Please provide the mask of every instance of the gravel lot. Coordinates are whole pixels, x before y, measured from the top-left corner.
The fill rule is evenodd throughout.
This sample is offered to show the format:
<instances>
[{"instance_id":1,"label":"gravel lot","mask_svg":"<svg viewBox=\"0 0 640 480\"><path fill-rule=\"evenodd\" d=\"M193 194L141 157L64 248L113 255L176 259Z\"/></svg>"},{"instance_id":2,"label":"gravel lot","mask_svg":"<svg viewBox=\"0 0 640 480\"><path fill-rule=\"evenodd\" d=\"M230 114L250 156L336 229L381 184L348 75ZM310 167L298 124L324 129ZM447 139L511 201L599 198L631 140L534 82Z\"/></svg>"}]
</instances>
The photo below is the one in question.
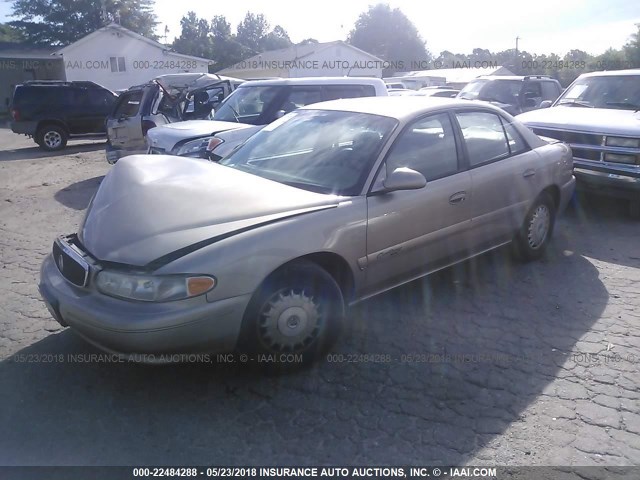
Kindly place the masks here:
<instances>
[{"instance_id":1,"label":"gravel lot","mask_svg":"<svg viewBox=\"0 0 640 480\"><path fill-rule=\"evenodd\" d=\"M43 154L31 141L0 128L0 465L278 464L338 464L639 465L640 456L640 223L627 219L624 204L596 199L572 207L559 221L549 253L543 261L524 265L511 261L505 249L374 298L349 311L350 329L332 352L343 355L345 362L324 360L306 370L280 375L267 375L242 367L196 364L156 367L103 362L79 363L77 354L99 353L51 319L37 292L38 269L56 234L74 232L95 189L109 168L104 158L104 142L72 142L62 155ZM389 362L360 362L357 354L388 354Z\"/></svg>"}]
</instances>

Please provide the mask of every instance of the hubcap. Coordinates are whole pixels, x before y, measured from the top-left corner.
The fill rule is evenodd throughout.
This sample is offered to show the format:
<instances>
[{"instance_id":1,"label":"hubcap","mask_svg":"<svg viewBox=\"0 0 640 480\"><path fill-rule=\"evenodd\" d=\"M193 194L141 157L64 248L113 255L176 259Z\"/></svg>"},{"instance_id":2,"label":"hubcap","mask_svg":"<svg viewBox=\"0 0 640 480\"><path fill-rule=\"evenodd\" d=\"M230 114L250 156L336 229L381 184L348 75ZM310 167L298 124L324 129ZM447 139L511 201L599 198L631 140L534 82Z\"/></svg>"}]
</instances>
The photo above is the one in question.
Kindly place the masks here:
<instances>
[{"instance_id":1,"label":"hubcap","mask_svg":"<svg viewBox=\"0 0 640 480\"><path fill-rule=\"evenodd\" d=\"M533 250L540 248L544 243L548 235L550 223L550 213L548 207L545 205L539 205L534 211L529 224L528 233L528 244Z\"/></svg>"},{"instance_id":2,"label":"hubcap","mask_svg":"<svg viewBox=\"0 0 640 480\"><path fill-rule=\"evenodd\" d=\"M44 138L44 143L50 148L55 148L61 145L62 141L62 138L59 132L53 131L49 131L45 133Z\"/></svg>"},{"instance_id":3,"label":"hubcap","mask_svg":"<svg viewBox=\"0 0 640 480\"><path fill-rule=\"evenodd\" d=\"M306 294L304 290L285 289L276 293L266 302L260 314L259 321L259 336L264 345L273 351L290 352L302 350L312 342L318 335L322 327L323 319L321 306L313 297Z\"/></svg>"}]
</instances>

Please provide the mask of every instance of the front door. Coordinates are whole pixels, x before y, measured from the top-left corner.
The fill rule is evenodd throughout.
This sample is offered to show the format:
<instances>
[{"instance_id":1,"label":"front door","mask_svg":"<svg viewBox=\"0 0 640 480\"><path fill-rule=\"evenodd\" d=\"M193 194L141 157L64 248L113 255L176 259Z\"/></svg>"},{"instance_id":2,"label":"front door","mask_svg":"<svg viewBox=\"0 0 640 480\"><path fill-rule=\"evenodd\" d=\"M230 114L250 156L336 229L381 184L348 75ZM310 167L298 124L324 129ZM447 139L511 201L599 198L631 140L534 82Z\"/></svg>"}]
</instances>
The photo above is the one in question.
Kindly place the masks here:
<instances>
[{"instance_id":1,"label":"front door","mask_svg":"<svg viewBox=\"0 0 640 480\"><path fill-rule=\"evenodd\" d=\"M466 244L466 233L470 220L470 203L471 183L470 174L461 166L452 121L447 113L430 115L418 120L406 127L396 140L389 153L374 185L374 192L368 196L367 255L366 259L367 293L373 293L410 280L465 256ZM387 174L400 167L407 167L422 173L428 182L422 189L378 194L374 193Z\"/></svg>"},{"instance_id":2,"label":"front door","mask_svg":"<svg viewBox=\"0 0 640 480\"><path fill-rule=\"evenodd\" d=\"M107 130L109 141L113 148L119 150L144 151L146 147L142 130L142 108L144 89L138 89L123 93L119 98L114 111L107 120Z\"/></svg>"}]
</instances>

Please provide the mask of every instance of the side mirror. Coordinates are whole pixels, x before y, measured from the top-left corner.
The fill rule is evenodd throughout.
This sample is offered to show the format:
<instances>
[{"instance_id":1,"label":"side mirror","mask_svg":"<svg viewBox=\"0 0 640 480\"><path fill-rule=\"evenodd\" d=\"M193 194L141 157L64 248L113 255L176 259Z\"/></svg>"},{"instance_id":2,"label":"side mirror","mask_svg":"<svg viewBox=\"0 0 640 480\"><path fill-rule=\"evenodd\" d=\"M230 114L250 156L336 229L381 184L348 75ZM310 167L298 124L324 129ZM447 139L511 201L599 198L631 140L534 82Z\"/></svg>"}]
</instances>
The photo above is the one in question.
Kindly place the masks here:
<instances>
[{"instance_id":1,"label":"side mirror","mask_svg":"<svg viewBox=\"0 0 640 480\"><path fill-rule=\"evenodd\" d=\"M383 185L384 189L381 193L404 190L413 190L420 189L426 186L427 183L425 178L421 173L406 167L400 167L402 168L397 168L384 180Z\"/></svg>"},{"instance_id":2,"label":"side mirror","mask_svg":"<svg viewBox=\"0 0 640 480\"><path fill-rule=\"evenodd\" d=\"M283 110L278 110L275 115L275 119L278 119L284 116L287 113Z\"/></svg>"},{"instance_id":3,"label":"side mirror","mask_svg":"<svg viewBox=\"0 0 640 480\"><path fill-rule=\"evenodd\" d=\"M550 100L545 100L541 102L540 107L541 108L549 108L552 104L553 102Z\"/></svg>"}]
</instances>

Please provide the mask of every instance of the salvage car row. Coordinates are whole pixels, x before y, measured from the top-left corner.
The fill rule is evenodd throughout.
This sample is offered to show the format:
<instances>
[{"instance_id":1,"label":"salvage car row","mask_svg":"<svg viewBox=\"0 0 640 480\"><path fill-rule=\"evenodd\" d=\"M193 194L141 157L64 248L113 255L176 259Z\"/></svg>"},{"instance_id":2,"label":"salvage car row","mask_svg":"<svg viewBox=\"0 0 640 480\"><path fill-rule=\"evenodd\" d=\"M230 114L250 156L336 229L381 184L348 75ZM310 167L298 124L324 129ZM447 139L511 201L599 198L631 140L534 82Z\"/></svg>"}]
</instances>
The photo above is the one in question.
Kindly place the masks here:
<instances>
[{"instance_id":1,"label":"salvage car row","mask_svg":"<svg viewBox=\"0 0 640 480\"><path fill-rule=\"evenodd\" d=\"M42 267L40 291L53 317L102 349L125 356L152 353L181 353L238 350L265 353L297 353L311 360L330 346L344 322L348 305L509 243L518 257L527 261L541 256L551 237L556 216L562 212L573 194L582 142L572 151L565 138L552 139L561 128L546 127L543 139L492 102L404 96L388 97L383 82L375 79L308 79L243 83L218 106L212 120L178 122L146 131L150 155L128 155L136 150L112 152L111 160L120 158L99 187L78 233L59 237ZM527 114L565 115L568 125L573 111L615 110L616 125L593 134L600 141L583 150L600 154L579 167L603 174L610 189L624 176L628 191L637 193L640 159L637 129L640 70L582 76L559 97L552 107ZM111 152L117 151L115 140L126 138L125 117L108 127ZM131 112L144 106L143 96L126 98L129 91L121 95L116 106L125 105ZM209 99L193 96L193 107L180 106L182 113L207 111ZM173 156L178 153L187 157L210 156L215 162ZM599 100L610 81L619 86Z\"/></svg>"}]
</instances>

